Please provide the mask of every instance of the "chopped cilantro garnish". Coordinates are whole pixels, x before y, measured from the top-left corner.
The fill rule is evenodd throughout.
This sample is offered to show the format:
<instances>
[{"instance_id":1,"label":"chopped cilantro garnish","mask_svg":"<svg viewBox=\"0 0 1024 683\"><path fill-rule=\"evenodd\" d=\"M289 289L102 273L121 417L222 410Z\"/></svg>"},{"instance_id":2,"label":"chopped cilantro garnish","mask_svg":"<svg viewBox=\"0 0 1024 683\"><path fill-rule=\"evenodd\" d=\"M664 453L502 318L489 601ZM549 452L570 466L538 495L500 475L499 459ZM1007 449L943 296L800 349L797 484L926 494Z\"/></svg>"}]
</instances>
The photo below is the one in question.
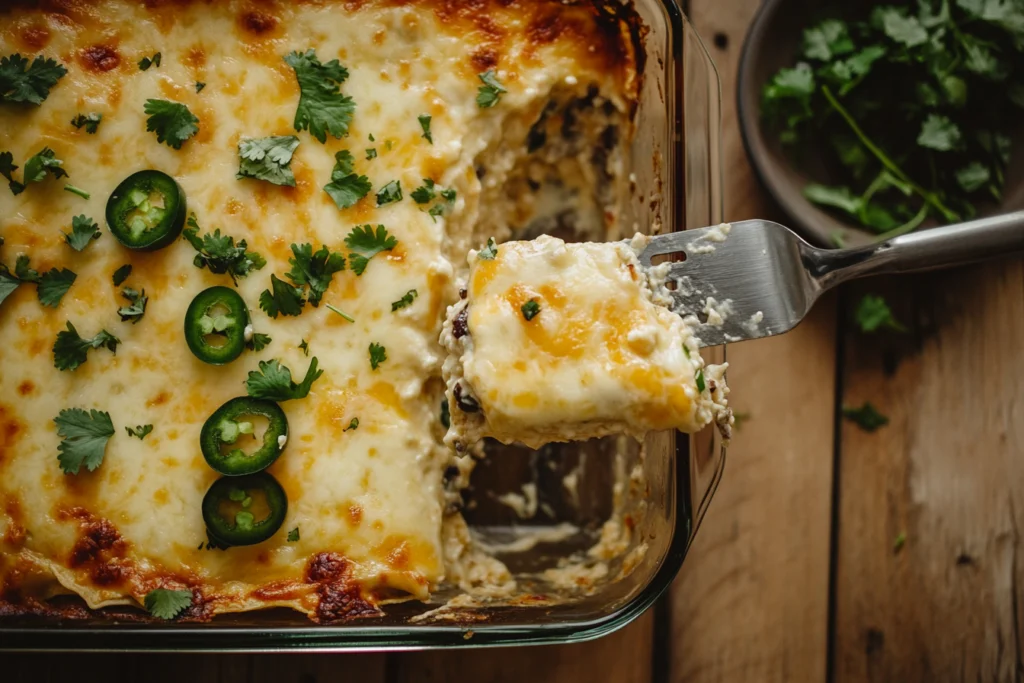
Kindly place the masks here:
<instances>
[{"instance_id":1,"label":"chopped cilantro garnish","mask_svg":"<svg viewBox=\"0 0 1024 683\"><path fill-rule=\"evenodd\" d=\"M18 53L0 58L0 103L27 103L39 105L48 97L50 89L67 73L66 68L54 60L38 55L30 64L28 59Z\"/></svg>"},{"instance_id":2,"label":"chopped cilantro garnish","mask_svg":"<svg viewBox=\"0 0 1024 683\"><path fill-rule=\"evenodd\" d=\"M534 299L530 299L520 307L523 316L527 321L531 321L540 311L540 304Z\"/></svg>"},{"instance_id":3,"label":"chopped cilantro garnish","mask_svg":"<svg viewBox=\"0 0 1024 683\"><path fill-rule=\"evenodd\" d=\"M856 424L864 430L869 432L873 432L889 423L888 418L878 412L870 402L866 402L859 408L843 406L842 411L843 416Z\"/></svg>"},{"instance_id":4,"label":"chopped cilantro garnish","mask_svg":"<svg viewBox=\"0 0 1024 683\"><path fill-rule=\"evenodd\" d=\"M365 153L366 155L364 159L369 160L373 159L377 157L377 152L376 148L366 148Z\"/></svg>"},{"instance_id":5,"label":"chopped cilantro garnish","mask_svg":"<svg viewBox=\"0 0 1024 683\"><path fill-rule=\"evenodd\" d=\"M477 258L483 260L491 260L495 259L497 252L497 247L493 238L493 237L487 239L486 245L478 251Z\"/></svg>"},{"instance_id":6,"label":"chopped cilantro garnish","mask_svg":"<svg viewBox=\"0 0 1024 683\"><path fill-rule=\"evenodd\" d=\"M345 239L345 244L350 249L349 262L351 270L358 276L364 272L370 259L382 251L388 251L397 246L398 240L393 236L389 235L384 225L377 225L375 233L371 225L355 226Z\"/></svg>"},{"instance_id":7,"label":"chopped cilantro garnish","mask_svg":"<svg viewBox=\"0 0 1024 683\"><path fill-rule=\"evenodd\" d=\"M201 92L206 86L206 82L198 82L198 80L195 84L195 91L197 94Z\"/></svg>"},{"instance_id":8,"label":"chopped cilantro garnish","mask_svg":"<svg viewBox=\"0 0 1024 683\"><path fill-rule=\"evenodd\" d=\"M66 191L81 197L86 200L90 199L91 195L88 191L70 184L66 184L63 189Z\"/></svg>"},{"instance_id":9,"label":"chopped cilantro garnish","mask_svg":"<svg viewBox=\"0 0 1024 683\"><path fill-rule=\"evenodd\" d=\"M138 66L141 71L146 71L152 66L160 67L162 59L162 54L157 51L151 58L147 56L143 58L138 62Z\"/></svg>"},{"instance_id":10,"label":"chopped cilantro garnish","mask_svg":"<svg viewBox=\"0 0 1024 683\"><path fill-rule=\"evenodd\" d=\"M347 135L355 107L353 99L340 92L340 86L348 78L348 71L336 59L323 64L317 59L314 49L309 49L305 53L293 52L284 57L284 61L294 69L300 90L300 97L293 125L297 131L308 130L320 143L325 143L328 134L340 138Z\"/></svg>"},{"instance_id":11,"label":"chopped cilantro garnish","mask_svg":"<svg viewBox=\"0 0 1024 683\"><path fill-rule=\"evenodd\" d=\"M117 309L122 322L130 321L135 325L141 320L145 313L148 302L148 298L145 294L145 290L138 291L131 288L124 288L121 293L124 298L129 301L129 305Z\"/></svg>"},{"instance_id":12,"label":"chopped cilantro garnish","mask_svg":"<svg viewBox=\"0 0 1024 683\"><path fill-rule=\"evenodd\" d=\"M117 269L113 274L112 279L114 286L120 286L130 275L132 271L132 264L125 264Z\"/></svg>"},{"instance_id":13,"label":"chopped cilantro garnish","mask_svg":"<svg viewBox=\"0 0 1024 683\"><path fill-rule=\"evenodd\" d=\"M456 200L457 194L456 190L452 188L448 188L440 191L440 196L448 202L452 203Z\"/></svg>"},{"instance_id":14,"label":"chopped cilantro garnish","mask_svg":"<svg viewBox=\"0 0 1024 683\"><path fill-rule=\"evenodd\" d=\"M300 528L296 527L288 532L287 537L287 542L298 542L300 539L300 534L299 529Z\"/></svg>"},{"instance_id":15,"label":"chopped cilantro garnish","mask_svg":"<svg viewBox=\"0 0 1024 683\"><path fill-rule=\"evenodd\" d=\"M417 117L423 132L422 137L428 140L429 144L433 144L431 129L431 123L432 117L427 114L422 114Z\"/></svg>"},{"instance_id":16,"label":"chopped cilantro garnish","mask_svg":"<svg viewBox=\"0 0 1024 683\"><path fill-rule=\"evenodd\" d=\"M292 268L286 275L296 287L306 285L309 289L307 299L314 307L319 305L321 299L331 282L335 273L345 269L345 257L339 252L331 252L325 244L314 253L311 244L305 243L300 245L292 244L291 247L294 257L289 259Z\"/></svg>"},{"instance_id":17,"label":"chopped cilantro garnish","mask_svg":"<svg viewBox=\"0 0 1024 683\"><path fill-rule=\"evenodd\" d=\"M388 183L376 193L376 204L378 207L402 200L402 192L399 180L393 180Z\"/></svg>"},{"instance_id":18,"label":"chopped cilantro garnish","mask_svg":"<svg viewBox=\"0 0 1024 683\"><path fill-rule=\"evenodd\" d=\"M23 183L14 180L13 173L20 167L13 162L13 154L8 151L0 153L0 174L8 181L11 192L15 195L19 194L26 188Z\"/></svg>"},{"instance_id":19,"label":"chopped cilantro garnish","mask_svg":"<svg viewBox=\"0 0 1024 683\"><path fill-rule=\"evenodd\" d=\"M360 422L358 417L353 417L347 427L343 429L343 432L354 430L358 428Z\"/></svg>"},{"instance_id":20,"label":"chopped cilantro garnish","mask_svg":"<svg viewBox=\"0 0 1024 683\"><path fill-rule=\"evenodd\" d=\"M87 361L87 350L104 347L115 354L117 346L121 343L119 339L105 330L101 330L98 334L91 338L82 338L77 331L73 324L67 321L67 330L59 332L53 347L54 361L55 367L60 370L74 370Z\"/></svg>"},{"instance_id":21,"label":"chopped cilantro garnish","mask_svg":"<svg viewBox=\"0 0 1024 683\"><path fill-rule=\"evenodd\" d=\"M158 142L165 143L175 149L180 149L184 142L195 135L199 130L198 124L199 120L184 104L160 99L148 99L145 104L144 111L148 116L147 121L147 131L156 131Z\"/></svg>"},{"instance_id":22,"label":"chopped cilantro garnish","mask_svg":"<svg viewBox=\"0 0 1024 683\"><path fill-rule=\"evenodd\" d=\"M252 178L266 181L276 185L295 186L295 178L290 166L293 154L300 142L296 136L271 136L263 138L242 138L238 144L240 166L236 178Z\"/></svg>"},{"instance_id":23,"label":"chopped cilantro garnish","mask_svg":"<svg viewBox=\"0 0 1024 683\"><path fill-rule=\"evenodd\" d=\"M495 106L498 102L502 94L508 91L499 83L493 70L489 70L483 73L477 75L484 85L479 86L476 102L480 108L489 108Z\"/></svg>"},{"instance_id":24,"label":"chopped cilantro garnish","mask_svg":"<svg viewBox=\"0 0 1024 683\"><path fill-rule=\"evenodd\" d=\"M899 332L907 332L907 328L895 318L889 306L883 297L868 294L861 299L856 308L854 315L856 321L861 330L866 333L871 333L881 329L887 329Z\"/></svg>"},{"instance_id":25,"label":"chopped cilantro garnish","mask_svg":"<svg viewBox=\"0 0 1024 683\"><path fill-rule=\"evenodd\" d=\"M417 289L410 290L397 301L392 302L391 307L391 311L394 312L406 307L410 306L418 295Z\"/></svg>"},{"instance_id":26,"label":"chopped cilantro garnish","mask_svg":"<svg viewBox=\"0 0 1024 683\"><path fill-rule=\"evenodd\" d=\"M72 231L69 233L64 233L65 242L74 250L80 252L84 250L93 240L99 239L101 234L99 226L90 218L84 215L79 215L72 218Z\"/></svg>"},{"instance_id":27,"label":"chopped cilantro garnish","mask_svg":"<svg viewBox=\"0 0 1024 683\"><path fill-rule=\"evenodd\" d=\"M0 304L21 285L22 281L10 272L5 264L0 264Z\"/></svg>"},{"instance_id":28,"label":"chopped cilantro garnish","mask_svg":"<svg viewBox=\"0 0 1024 683\"><path fill-rule=\"evenodd\" d=\"M425 204L430 202L436 196L434 188L435 184L433 180L428 178L423 178L424 183L422 186L418 187L410 193L411 198L418 204Z\"/></svg>"},{"instance_id":29,"label":"chopped cilantro garnish","mask_svg":"<svg viewBox=\"0 0 1024 683\"><path fill-rule=\"evenodd\" d=\"M695 376L696 386L699 392L702 393L705 391L706 387L703 369L697 371Z\"/></svg>"},{"instance_id":30,"label":"chopped cilantro garnish","mask_svg":"<svg viewBox=\"0 0 1024 683\"><path fill-rule=\"evenodd\" d=\"M79 114L71 120L71 124L78 129L84 128L88 134L95 134L102 119L102 114L98 113L90 113L86 115Z\"/></svg>"},{"instance_id":31,"label":"chopped cilantro garnish","mask_svg":"<svg viewBox=\"0 0 1024 683\"><path fill-rule=\"evenodd\" d=\"M76 279L77 274L65 268L59 269L54 268L41 275L37 284L37 293L40 303L45 306L56 308L62 299Z\"/></svg>"},{"instance_id":32,"label":"chopped cilantro garnish","mask_svg":"<svg viewBox=\"0 0 1024 683\"><path fill-rule=\"evenodd\" d=\"M91 472L96 470L103 461L108 440L115 432L109 413L96 410L87 411L77 408L63 409L54 420L58 435L63 438L58 447L58 460L62 471L66 474L77 475L83 465Z\"/></svg>"},{"instance_id":33,"label":"chopped cilantro garnish","mask_svg":"<svg viewBox=\"0 0 1024 683\"><path fill-rule=\"evenodd\" d=\"M376 343L371 343L369 346L369 355L371 367L375 371L381 364L387 360L387 356L385 347Z\"/></svg>"},{"instance_id":34,"label":"chopped cilantro garnish","mask_svg":"<svg viewBox=\"0 0 1024 683\"><path fill-rule=\"evenodd\" d=\"M323 371L317 369L318 359L313 357L301 384L297 384L293 381L290 369L280 364L276 359L259 362L259 371L250 371L246 383L248 396L281 402L287 400L304 398L308 395L314 381L322 375Z\"/></svg>"},{"instance_id":35,"label":"chopped cilantro garnish","mask_svg":"<svg viewBox=\"0 0 1024 683\"><path fill-rule=\"evenodd\" d=\"M177 617L192 604L193 596L192 592L188 590L174 590L158 588L151 591L144 597L144 607L155 617L166 620L171 620Z\"/></svg>"},{"instance_id":36,"label":"chopped cilantro garnish","mask_svg":"<svg viewBox=\"0 0 1024 683\"><path fill-rule=\"evenodd\" d=\"M127 426L125 428L128 435L131 436L136 437L142 440L150 433L153 431L153 424L147 424L145 425L138 425L134 428Z\"/></svg>"},{"instance_id":37,"label":"chopped cilantro garnish","mask_svg":"<svg viewBox=\"0 0 1024 683\"><path fill-rule=\"evenodd\" d=\"M307 341L304 338L298 346L298 348L302 350L304 354L307 358L309 354L309 346Z\"/></svg>"},{"instance_id":38,"label":"chopped cilantro garnish","mask_svg":"<svg viewBox=\"0 0 1024 683\"><path fill-rule=\"evenodd\" d=\"M45 146L40 152L28 159L25 164L23 181L26 186L44 180L48 173L55 179L68 176L67 172L62 168L63 161L57 158L54 151Z\"/></svg>"},{"instance_id":39,"label":"chopped cilantro garnish","mask_svg":"<svg viewBox=\"0 0 1024 683\"><path fill-rule=\"evenodd\" d=\"M251 339L246 344L247 348L256 352L263 350L268 345L272 342L272 338L268 335L260 333L254 333Z\"/></svg>"},{"instance_id":40,"label":"chopped cilantro garnish","mask_svg":"<svg viewBox=\"0 0 1024 683\"><path fill-rule=\"evenodd\" d=\"M339 208L348 208L368 194L372 187L371 183L365 175L359 175L354 172L354 159L351 153L345 149L335 154L336 163L331 175L331 182L323 188Z\"/></svg>"},{"instance_id":41,"label":"chopped cilantro garnish","mask_svg":"<svg viewBox=\"0 0 1024 683\"><path fill-rule=\"evenodd\" d=\"M349 322L355 322L354 318L342 310L330 304L327 304L326 307L333 312L337 314Z\"/></svg>"},{"instance_id":42,"label":"chopped cilantro garnish","mask_svg":"<svg viewBox=\"0 0 1024 683\"><path fill-rule=\"evenodd\" d=\"M24 254L20 254L16 257L15 274L21 281L34 283L38 284L40 280L40 276L38 272L30 267L30 258Z\"/></svg>"},{"instance_id":43,"label":"chopped cilantro garnish","mask_svg":"<svg viewBox=\"0 0 1024 683\"><path fill-rule=\"evenodd\" d=\"M300 315L305 302L305 297L302 289L295 287L280 279L272 273L271 278L271 288L262 292L259 298L260 308L266 312L270 317L275 318L279 315L294 316Z\"/></svg>"},{"instance_id":44,"label":"chopped cilantro garnish","mask_svg":"<svg viewBox=\"0 0 1024 683\"><path fill-rule=\"evenodd\" d=\"M238 277L245 277L253 271L263 268L267 261L257 252L247 252L247 241L241 238L236 245L234 238L228 235L221 235L219 227L212 234L208 233L199 238L200 227L193 213L188 217L187 226L181 233L197 252L193 262L197 268L207 268L214 274L229 274L235 283Z\"/></svg>"}]
</instances>

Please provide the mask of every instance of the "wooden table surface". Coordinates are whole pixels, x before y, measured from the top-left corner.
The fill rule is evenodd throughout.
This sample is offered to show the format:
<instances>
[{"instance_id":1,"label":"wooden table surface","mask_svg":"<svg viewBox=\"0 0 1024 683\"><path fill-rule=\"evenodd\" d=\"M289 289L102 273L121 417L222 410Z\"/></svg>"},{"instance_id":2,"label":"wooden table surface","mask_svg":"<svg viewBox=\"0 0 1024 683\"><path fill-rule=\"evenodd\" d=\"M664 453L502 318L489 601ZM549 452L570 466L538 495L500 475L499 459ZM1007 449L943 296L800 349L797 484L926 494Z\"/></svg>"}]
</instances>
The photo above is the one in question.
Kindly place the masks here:
<instances>
[{"instance_id":1,"label":"wooden table surface","mask_svg":"<svg viewBox=\"0 0 1024 683\"><path fill-rule=\"evenodd\" d=\"M0 680L322 683L345 680L373 683L452 681L679 683L806 681L1019 681L1023 680L1024 559L1019 528L1024 519L1024 397L1024 264L1018 260L863 285L825 298L793 333L729 349L735 409L746 416L729 452L725 476L691 552L668 597L636 622L607 638L579 645L382 655L292 656L44 655L0 656ZM689 13L721 71L724 99L726 219L782 218L757 185L739 140L734 99L735 73L742 41L760 0L689 0ZM848 324L849 302L865 291L892 292L897 313L913 330L906 337L865 338ZM891 419L888 426L870 435L837 417L841 405L857 405L868 399Z\"/></svg>"}]
</instances>

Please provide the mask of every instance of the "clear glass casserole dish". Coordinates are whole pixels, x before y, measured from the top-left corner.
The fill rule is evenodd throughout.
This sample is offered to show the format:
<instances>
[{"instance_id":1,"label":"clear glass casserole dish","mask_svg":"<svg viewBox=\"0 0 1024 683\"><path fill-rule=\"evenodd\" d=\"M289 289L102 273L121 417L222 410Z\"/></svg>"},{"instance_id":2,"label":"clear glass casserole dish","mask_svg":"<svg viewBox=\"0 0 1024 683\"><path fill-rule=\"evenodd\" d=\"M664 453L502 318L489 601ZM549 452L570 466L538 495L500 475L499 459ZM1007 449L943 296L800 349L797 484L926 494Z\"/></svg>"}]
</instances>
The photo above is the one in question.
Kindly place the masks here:
<instances>
[{"instance_id":1,"label":"clear glass casserole dish","mask_svg":"<svg viewBox=\"0 0 1024 683\"><path fill-rule=\"evenodd\" d=\"M503 448L499 456L481 461L470 482L477 505L465 514L476 539L487 546L505 548L495 553L526 589L514 600L500 606L437 609L459 594L458 588L441 588L430 603L410 602L388 606L384 618L333 626L313 626L300 614L279 610L223 616L208 624L157 625L109 618L62 621L0 619L0 649L22 650L273 651L343 651L572 642L599 637L625 625L645 611L669 585L679 569L721 476L725 454L720 435L711 428L691 437L671 432L649 435L643 447L618 438L546 447L538 451L515 447ZM623 224L664 231L711 225L722 219L720 152L720 84L711 58L674 0L634 0L646 30L643 40L647 58L629 163L636 182ZM584 552L598 541L603 524L614 517L629 526L629 546L608 563L608 578L598 580L589 591L559 590L536 579L544 570L558 567L559 559ZM522 521L498 498L523 490L524 484L535 486L537 514ZM515 543L525 529L540 535L569 525L579 531L571 534L555 533L553 542ZM708 362L724 362L724 348L704 352ZM552 600L532 600L542 593Z\"/></svg>"}]
</instances>

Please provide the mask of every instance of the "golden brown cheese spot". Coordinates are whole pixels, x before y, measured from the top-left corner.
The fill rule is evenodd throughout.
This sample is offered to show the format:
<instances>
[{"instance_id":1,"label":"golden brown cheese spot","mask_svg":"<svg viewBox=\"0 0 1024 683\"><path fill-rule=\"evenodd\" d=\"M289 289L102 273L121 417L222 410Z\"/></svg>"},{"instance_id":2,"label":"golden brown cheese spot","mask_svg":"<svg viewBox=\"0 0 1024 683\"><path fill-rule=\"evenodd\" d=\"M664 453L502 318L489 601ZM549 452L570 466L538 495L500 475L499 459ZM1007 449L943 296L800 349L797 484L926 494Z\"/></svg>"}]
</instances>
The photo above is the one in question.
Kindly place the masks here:
<instances>
[{"instance_id":1,"label":"golden brown cheese spot","mask_svg":"<svg viewBox=\"0 0 1024 683\"><path fill-rule=\"evenodd\" d=\"M46 47L50 39L50 32L45 26L35 25L31 25L23 28L18 34L18 38L23 46L28 50L39 51Z\"/></svg>"},{"instance_id":2,"label":"golden brown cheese spot","mask_svg":"<svg viewBox=\"0 0 1024 683\"><path fill-rule=\"evenodd\" d=\"M107 45L94 45L82 49L79 54L79 63L87 70L95 72L107 72L117 68L120 64L121 58L115 46Z\"/></svg>"},{"instance_id":3,"label":"golden brown cheese spot","mask_svg":"<svg viewBox=\"0 0 1024 683\"><path fill-rule=\"evenodd\" d=\"M90 517L79 526L79 537L72 549L69 560L67 565L73 568L96 562L108 555L122 557L128 545L121 537L114 525L107 520L102 518L94 519Z\"/></svg>"},{"instance_id":4,"label":"golden brown cheese spot","mask_svg":"<svg viewBox=\"0 0 1024 683\"><path fill-rule=\"evenodd\" d=\"M0 403L0 465L6 460L13 457L15 453L15 447L20 435L24 430L24 424L14 416L13 409Z\"/></svg>"},{"instance_id":5,"label":"golden brown cheese spot","mask_svg":"<svg viewBox=\"0 0 1024 683\"><path fill-rule=\"evenodd\" d=\"M363 515L363 507L357 504L351 504L348 509L348 521L352 527L358 527L362 521Z\"/></svg>"},{"instance_id":6,"label":"golden brown cheese spot","mask_svg":"<svg viewBox=\"0 0 1024 683\"><path fill-rule=\"evenodd\" d=\"M200 69L206 66L206 53L202 46L197 45L190 48L185 54L183 58L183 63L187 66L193 69Z\"/></svg>"},{"instance_id":7,"label":"golden brown cheese spot","mask_svg":"<svg viewBox=\"0 0 1024 683\"><path fill-rule=\"evenodd\" d=\"M482 47L473 52L471 59L474 68L481 72L495 68L499 62L498 54L492 47Z\"/></svg>"},{"instance_id":8,"label":"golden brown cheese spot","mask_svg":"<svg viewBox=\"0 0 1024 683\"><path fill-rule=\"evenodd\" d=\"M171 396L168 392L162 391L148 401L146 405L150 408L166 404L170 400Z\"/></svg>"},{"instance_id":9,"label":"golden brown cheese spot","mask_svg":"<svg viewBox=\"0 0 1024 683\"><path fill-rule=\"evenodd\" d=\"M17 388L18 394L22 396L26 396L32 393L36 388L34 383L30 380L24 380L20 382Z\"/></svg>"},{"instance_id":10,"label":"golden brown cheese spot","mask_svg":"<svg viewBox=\"0 0 1024 683\"><path fill-rule=\"evenodd\" d=\"M244 13L238 17L238 23L243 32L257 36L262 36L271 32L276 28L279 22L278 18L266 12L258 10L253 10Z\"/></svg>"},{"instance_id":11,"label":"golden brown cheese spot","mask_svg":"<svg viewBox=\"0 0 1024 683\"><path fill-rule=\"evenodd\" d=\"M306 583L319 583L327 581L335 581L341 579L348 571L348 562L340 554L331 552L320 552L311 557L306 567Z\"/></svg>"},{"instance_id":12,"label":"golden brown cheese spot","mask_svg":"<svg viewBox=\"0 0 1024 683\"><path fill-rule=\"evenodd\" d=\"M27 531L23 524L23 512L19 501L14 498L9 498L5 504L4 510L9 520L9 524L4 536L4 542L15 547L19 547L24 543L27 536Z\"/></svg>"},{"instance_id":13,"label":"golden brown cheese spot","mask_svg":"<svg viewBox=\"0 0 1024 683\"><path fill-rule=\"evenodd\" d=\"M320 623L328 623L362 617L375 617L383 614L377 607L364 599L358 587L344 584L321 584L317 590L320 599L314 620Z\"/></svg>"}]
</instances>

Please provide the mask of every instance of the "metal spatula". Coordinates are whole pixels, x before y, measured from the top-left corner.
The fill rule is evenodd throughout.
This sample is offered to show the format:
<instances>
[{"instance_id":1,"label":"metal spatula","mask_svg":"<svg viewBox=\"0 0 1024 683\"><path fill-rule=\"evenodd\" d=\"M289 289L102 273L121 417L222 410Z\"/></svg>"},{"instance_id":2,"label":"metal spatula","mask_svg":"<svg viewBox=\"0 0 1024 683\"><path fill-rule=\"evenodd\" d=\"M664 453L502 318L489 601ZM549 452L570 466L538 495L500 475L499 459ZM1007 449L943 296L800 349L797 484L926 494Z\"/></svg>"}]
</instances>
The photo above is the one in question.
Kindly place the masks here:
<instances>
[{"instance_id":1,"label":"metal spatula","mask_svg":"<svg viewBox=\"0 0 1024 683\"><path fill-rule=\"evenodd\" d=\"M646 267L659 255L685 255L685 260L672 264L668 281L676 285L674 310L681 314L696 314L701 324L696 334L701 346L712 346L784 333L798 325L822 293L845 281L863 276L923 271L1024 252L1024 212L1017 212L903 235L864 247L828 251L812 247L783 225L765 220L749 220L722 226L685 231L654 237L639 258Z\"/></svg>"}]
</instances>

